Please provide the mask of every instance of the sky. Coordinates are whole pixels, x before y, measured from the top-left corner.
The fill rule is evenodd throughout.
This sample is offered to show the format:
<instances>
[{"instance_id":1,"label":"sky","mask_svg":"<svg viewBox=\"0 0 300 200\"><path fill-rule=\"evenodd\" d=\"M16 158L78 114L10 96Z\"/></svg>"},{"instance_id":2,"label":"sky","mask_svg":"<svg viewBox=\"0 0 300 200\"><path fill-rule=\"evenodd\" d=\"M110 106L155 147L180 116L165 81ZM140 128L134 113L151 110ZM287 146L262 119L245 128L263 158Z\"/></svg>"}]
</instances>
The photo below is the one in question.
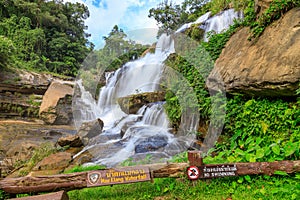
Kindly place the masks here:
<instances>
[{"instance_id":1,"label":"sky","mask_svg":"<svg viewBox=\"0 0 300 200\"><path fill-rule=\"evenodd\" d=\"M90 17L86 20L86 24L88 28L87 32L93 35L88 39L95 44L97 49L101 48L105 44L103 40L103 36L107 36L112 29L114 25L117 25L124 30L128 37L138 42L145 44L151 44L156 41L156 34L158 30L157 22L152 18L147 17L151 8L155 8L163 0L63 0L66 2L70 2L74 3L77 2L85 4L88 8L90 12ZM178 4L182 3L185 0L174 0L171 2Z\"/></svg>"}]
</instances>

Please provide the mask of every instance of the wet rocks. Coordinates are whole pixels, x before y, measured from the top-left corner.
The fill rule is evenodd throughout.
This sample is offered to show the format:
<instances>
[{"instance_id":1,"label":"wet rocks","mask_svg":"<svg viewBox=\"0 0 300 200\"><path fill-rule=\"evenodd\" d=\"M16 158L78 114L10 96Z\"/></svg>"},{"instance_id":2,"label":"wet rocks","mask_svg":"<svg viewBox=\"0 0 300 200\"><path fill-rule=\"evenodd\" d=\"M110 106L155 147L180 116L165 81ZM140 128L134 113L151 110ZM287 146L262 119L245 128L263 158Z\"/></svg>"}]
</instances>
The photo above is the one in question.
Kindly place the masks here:
<instances>
[{"instance_id":1,"label":"wet rocks","mask_svg":"<svg viewBox=\"0 0 300 200\"><path fill-rule=\"evenodd\" d=\"M69 146L70 147L79 147L83 146L83 142L82 141L78 135L67 135L69 136L59 138L57 142L61 147Z\"/></svg>"},{"instance_id":2,"label":"wet rocks","mask_svg":"<svg viewBox=\"0 0 300 200\"><path fill-rule=\"evenodd\" d=\"M96 136L101 134L103 129L104 124L102 120L100 119L99 119L89 122L83 122L79 129L77 134L83 142L84 145L86 145L90 139Z\"/></svg>"},{"instance_id":3,"label":"wet rocks","mask_svg":"<svg viewBox=\"0 0 300 200\"><path fill-rule=\"evenodd\" d=\"M123 112L124 112L127 114L136 114L139 109L143 106L147 104L165 100L165 92L163 91L158 91L156 92L151 92L136 94L125 97L122 97L118 99L118 102Z\"/></svg>"},{"instance_id":4,"label":"wet rocks","mask_svg":"<svg viewBox=\"0 0 300 200\"><path fill-rule=\"evenodd\" d=\"M135 152L138 153L142 153L154 151L167 145L168 143L168 138L163 136L153 136L155 137L151 137L144 139L143 139L140 141L138 143L135 147Z\"/></svg>"}]
</instances>

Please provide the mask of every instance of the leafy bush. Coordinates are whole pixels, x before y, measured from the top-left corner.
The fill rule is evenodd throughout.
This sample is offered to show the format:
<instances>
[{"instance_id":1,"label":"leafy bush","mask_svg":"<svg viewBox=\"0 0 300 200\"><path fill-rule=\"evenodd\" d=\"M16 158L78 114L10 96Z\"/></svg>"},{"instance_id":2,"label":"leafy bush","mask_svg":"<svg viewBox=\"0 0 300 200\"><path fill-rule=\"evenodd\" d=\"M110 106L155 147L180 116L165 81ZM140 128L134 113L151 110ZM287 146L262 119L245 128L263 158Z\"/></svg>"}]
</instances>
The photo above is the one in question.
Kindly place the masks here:
<instances>
[{"instance_id":1,"label":"leafy bush","mask_svg":"<svg viewBox=\"0 0 300 200\"><path fill-rule=\"evenodd\" d=\"M230 6L231 0L211 0L213 1L209 2L210 7L210 11L212 11L212 14L216 14L223 10L228 9Z\"/></svg>"},{"instance_id":2,"label":"leafy bush","mask_svg":"<svg viewBox=\"0 0 300 200\"><path fill-rule=\"evenodd\" d=\"M199 45L196 50L191 51L186 53L186 55L178 56L180 55L173 55L166 60L166 65L177 71L179 74L183 76L181 80L178 80L178 78L171 80L171 83L165 83L167 87L166 100L165 108L168 116L170 120L175 126L174 128L178 128L180 121L182 113L186 111L184 109L180 104L180 100L186 103L187 107L193 108L198 107L200 113L200 117L204 119L208 118L210 114L210 99L208 91L205 88L205 80L213 67L213 61L211 60L209 55L203 47ZM196 97L198 102L194 102L193 100L194 94ZM186 92L192 89L191 93ZM186 81L186 84L182 83Z\"/></svg>"},{"instance_id":3,"label":"leafy bush","mask_svg":"<svg viewBox=\"0 0 300 200\"><path fill-rule=\"evenodd\" d=\"M210 56L213 60L216 60L218 58L222 51L225 46L226 42L230 39L230 37L239 29L237 28L241 26L241 22L237 21L235 21L235 23L229 27L230 28L226 31L218 34L212 34L212 32L209 36L209 41L207 42L202 42L202 44L205 48L205 50L209 52Z\"/></svg>"},{"instance_id":4,"label":"leafy bush","mask_svg":"<svg viewBox=\"0 0 300 200\"><path fill-rule=\"evenodd\" d=\"M300 5L300 2L297 0L275 0L273 1L272 1L269 8L265 10L265 12L259 17L257 21L254 22L250 24L252 34L249 38L249 40L259 37L263 32L267 26L271 24L274 21L278 19L284 14L291 9Z\"/></svg>"},{"instance_id":5,"label":"leafy bush","mask_svg":"<svg viewBox=\"0 0 300 200\"><path fill-rule=\"evenodd\" d=\"M228 110L226 122L224 131L223 142L217 144L215 151L218 152L218 156L207 158L209 162L213 161L218 162L244 162L267 161L283 160L286 159L291 160L300 158L300 108L299 110L300 104L295 102L284 102L283 100L253 99L245 99L239 96L236 96L229 100L227 110Z\"/></svg>"},{"instance_id":6,"label":"leafy bush","mask_svg":"<svg viewBox=\"0 0 300 200\"><path fill-rule=\"evenodd\" d=\"M0 69L12 64L13 62L13 56L12 58L15 49L12 41L9 39L5 37L0 35L0 61L1 59L0 65Z\"/></svg>"}]
</instances>

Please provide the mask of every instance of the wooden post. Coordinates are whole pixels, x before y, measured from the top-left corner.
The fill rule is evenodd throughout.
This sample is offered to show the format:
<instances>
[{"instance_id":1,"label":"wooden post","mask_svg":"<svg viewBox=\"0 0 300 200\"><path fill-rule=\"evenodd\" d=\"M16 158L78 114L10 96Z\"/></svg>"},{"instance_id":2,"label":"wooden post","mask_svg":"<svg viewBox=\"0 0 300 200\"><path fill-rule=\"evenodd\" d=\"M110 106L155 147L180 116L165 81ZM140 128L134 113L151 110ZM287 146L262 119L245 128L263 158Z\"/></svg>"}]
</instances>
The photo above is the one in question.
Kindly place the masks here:
<instances>
[{"instance_id":1,"label":"wooden post","mask_svg":"<svg viewBox=\"0 0 300 200\"><path fill-rule=\"evenodd\" d=\"M188 151L188 156L189 164L192 166L202 166L203 164L202 152L200 151Z\"/></svg>"}]
</instances>

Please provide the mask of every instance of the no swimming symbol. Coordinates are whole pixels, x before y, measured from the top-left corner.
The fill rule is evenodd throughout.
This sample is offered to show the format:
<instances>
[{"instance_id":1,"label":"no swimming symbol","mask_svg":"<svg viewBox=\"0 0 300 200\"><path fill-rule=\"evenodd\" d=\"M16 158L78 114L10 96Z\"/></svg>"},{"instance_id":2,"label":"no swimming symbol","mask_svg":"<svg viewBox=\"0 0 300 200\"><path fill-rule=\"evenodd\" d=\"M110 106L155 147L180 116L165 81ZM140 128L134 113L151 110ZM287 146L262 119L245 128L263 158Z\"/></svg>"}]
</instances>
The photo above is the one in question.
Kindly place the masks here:
<instances>
[{"instance_id":1,"label":"no swimming symbol","mask_svg":"<svg viewBox=\"0 0 300 200\"><path fill-rule=\"evenodd\" d=\"M188 178L191 180L196 180L198 179L200 175L200 171L199 171L198 167L194 166L190 166L189 168L188 166L187 172Z\"/></svg>"}]
</instances>

